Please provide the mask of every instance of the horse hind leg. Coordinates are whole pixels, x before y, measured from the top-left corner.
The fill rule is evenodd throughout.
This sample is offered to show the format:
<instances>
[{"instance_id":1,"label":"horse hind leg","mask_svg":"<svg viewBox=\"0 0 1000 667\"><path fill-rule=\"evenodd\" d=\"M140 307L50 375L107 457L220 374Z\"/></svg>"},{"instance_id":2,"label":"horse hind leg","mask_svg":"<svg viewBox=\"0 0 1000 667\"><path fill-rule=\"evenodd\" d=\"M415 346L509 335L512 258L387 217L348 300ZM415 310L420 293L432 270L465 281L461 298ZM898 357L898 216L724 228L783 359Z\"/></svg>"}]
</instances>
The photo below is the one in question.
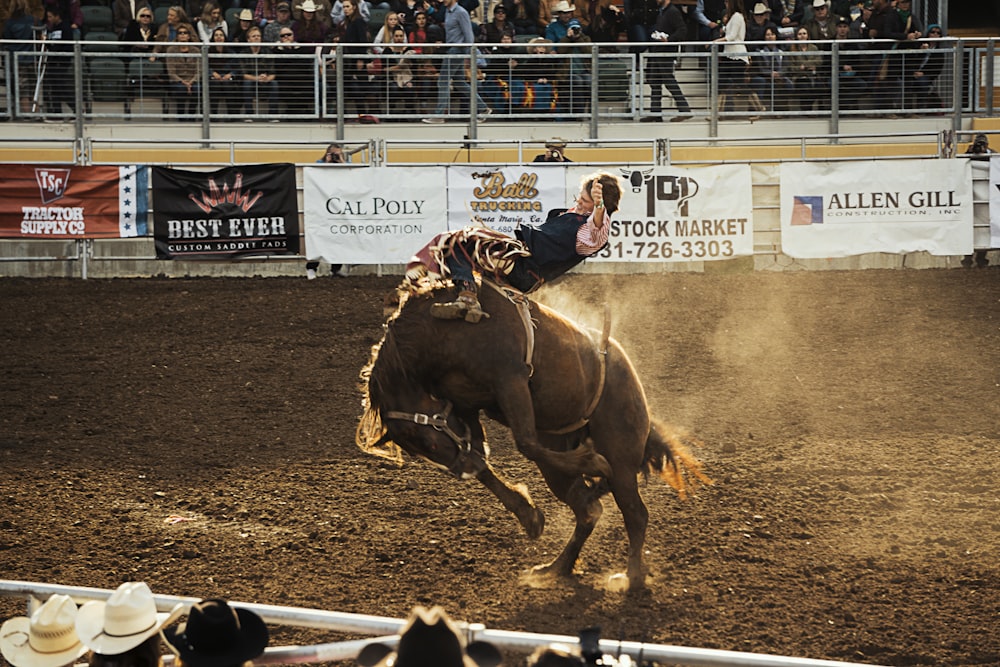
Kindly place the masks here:
<instances>
[{"instance_id":1,"label":"horse hind leg","mask_svg":"<svg viewBox=\"0 0 1000 667\"><path fill-rule=\"evenodd\" d=\"M544 514L536 508L530 497L526 486L522 484L511 485L496 474L492 467L487 464L486 468L477 475L477 479L498 498L505 507L516 516L529 538L536 539L542 535L544 529L545 519Z\"/></svg>"},{"instance_id":2,"label":"horse hind leg","mask_svg":"<svg viewBox=\"0 0 1000 667\"><path fill-rule=\"evenodd\" d=\"M573 533L561 552L554 560L549 563L532 568L532 575L568 577L572 575L582 549L586 541L592 533L603 513L603 506L600 499L604 492L602 484L581 476L566 476L558 472L542 469L543 475L554 494L573 510L576 522Z\"/></svg>"},{"instance_id":3,"label":"horse hind leg","mask_svg":"<svg viewBox=\"0 0 1000 667\"><path fill-rule=\"evenodd\" d=\"M614 478L611 482L613 497L622 514L628 538L628 546L627 575L629 590L638 590L644 588L646 583L646 572L643 560L643 553L648 523L648 510L639 493L636 474L628 474Z\"/></svg>"}]
</instances>

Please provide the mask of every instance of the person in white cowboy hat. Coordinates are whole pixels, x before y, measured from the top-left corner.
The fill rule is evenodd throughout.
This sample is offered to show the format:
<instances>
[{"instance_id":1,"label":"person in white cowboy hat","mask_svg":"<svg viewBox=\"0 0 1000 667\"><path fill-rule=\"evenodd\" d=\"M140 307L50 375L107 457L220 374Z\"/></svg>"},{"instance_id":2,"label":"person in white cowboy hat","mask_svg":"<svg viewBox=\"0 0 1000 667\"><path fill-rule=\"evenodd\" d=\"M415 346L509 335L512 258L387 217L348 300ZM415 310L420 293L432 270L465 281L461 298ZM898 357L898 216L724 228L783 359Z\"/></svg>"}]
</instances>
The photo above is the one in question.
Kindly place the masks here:
<instances>
[{"instance_id":1,"label":"person in white cowboy hat","mask_svg":"<svg viewBox=\"0 0 1000 667\"><path fill-rule=\"evenodd\" d=\"M747 24L746 35L747 41L754 42L764 41L764 35L768 27L772 27L777 31L777 26L771 15L771 10L769 6L763 2L756 2L753 7L751 14L751 21ZM759 45L752 47L756 50Z\"/></svg>"},{"instance_id":2,"label":"person in white cowboy hat","mask_svg":"<svg viewBox=\"0 0 1000 667\"><path fill-rule=\"evenodd\" d=\"M575 9L575 5L571 5L567 0L560 0L552 9L553 19L546 28L545 37L557 45L561 40L567 36L570 24L574 17Z\"/></svg>"},{"instance_id":3,"label":"person in white cowboy hat","mask_svg":"<svg viewBox=\"0 0 1000 667\"><path fill-rule=\"evenodd\" d=\"M28 617L15 617L4 622L0 629L0 651L7 662L15 667L59 667L72 664L87 651L87 647L81 643L75 629L77 606L69 596L54 594Z\"/></svg>"},{"instance_id":4,"label":"person in white cowboy hat","mask_svg":"<svg viewBox=\"0 0 1000 667\"><path fill-rule=\"evenodd\" d=\"M261 655L268 644L269 634L266 625L259 615L249 610L230 607L225 599L206 599L192 606L186 622L171 628L163 630L162 634L169 647L178 657L180 664L189 667L237 667Z\"/></svg>"},{"instance_id":5,"label":"person in white cowboy hat","mask_svg":"<svg viewBox=\"0 0 1000 667\"><path fill-rule=\"evenodd\" d=\"M156 603L148 585L143 582L125 582L105 601L92 601L85 604L79 609L75 624L77 634L84 645L93 651L90 662L91 667L104 667L112 664L118 667L157 667L161 661L159 632L165 626L177 619L183 611L183 604L177 604L170 612L164 613L157 612Z\"/></svg>"}]
</instances>

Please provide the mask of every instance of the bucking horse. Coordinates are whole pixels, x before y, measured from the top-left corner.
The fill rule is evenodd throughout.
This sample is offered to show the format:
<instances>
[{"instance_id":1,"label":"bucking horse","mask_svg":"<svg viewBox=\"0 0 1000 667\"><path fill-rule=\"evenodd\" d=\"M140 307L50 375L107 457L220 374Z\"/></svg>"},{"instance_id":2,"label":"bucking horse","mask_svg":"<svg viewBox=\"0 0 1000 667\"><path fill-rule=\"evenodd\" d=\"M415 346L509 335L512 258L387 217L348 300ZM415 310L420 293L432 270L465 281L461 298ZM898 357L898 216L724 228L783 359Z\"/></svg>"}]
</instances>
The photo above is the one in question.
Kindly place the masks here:
<instances>
[{"instance_id":1,"label":"bucking horse","mask_svg":"<svg viewBox=\"0 0 1000 667\"><path fill-rule=\"evenodd\" d=\"M402 463L402 452L425 459L462 480L478 479L517 517L530 539L542 535L545 517L534 505L524 485L507 483L491 466L486 436L480 417L482 413L510 428L519 452L536 464L553 494L572 509L576 523L571 538L553 562L533 568L535 575L570 576L584 544L603 512L601 497L610 492L621 511L629 539L627 573L628 587L638 589L645 585L643 550L649 514L638 489L638 477L656 473L683 497L698 483L711 483L687 445L691 438L675 433L650 416L644 391L633 365L619 343L610 337L607 313L603 331L587 329L521 293L484 281L479 299L491 317L475 325L432 318L430 305L451 299L451 291L442 282L414 285L402 283L398 308L388 318L383 339L373 347L369 363L361 370L363 409L355 439L361 450Z\"/></svg>"}]
</instances>

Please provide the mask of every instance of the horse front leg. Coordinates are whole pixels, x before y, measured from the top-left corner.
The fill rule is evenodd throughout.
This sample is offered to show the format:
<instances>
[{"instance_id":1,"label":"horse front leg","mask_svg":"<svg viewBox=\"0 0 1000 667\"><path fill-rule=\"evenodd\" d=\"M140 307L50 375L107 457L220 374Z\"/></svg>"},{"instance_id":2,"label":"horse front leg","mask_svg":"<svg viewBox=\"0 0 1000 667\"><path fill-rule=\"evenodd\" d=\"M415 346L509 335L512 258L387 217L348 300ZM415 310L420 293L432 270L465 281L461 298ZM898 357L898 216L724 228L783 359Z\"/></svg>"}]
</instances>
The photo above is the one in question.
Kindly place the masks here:
<instances>
[{"instance_id":1,"label":"horse front leg","mask_svg":"<svg viewBox=\"0 0 1000 667\"><path fill-rule=\"evenodd\" d=\"M602 492L595 487L593 481L578 476L568 477L556 472L543 470L543 475L555 495L572 509L576 521L573 533L561 552L554 560L549 563L532 568L532 574L539 575L568 577L572 575L584 544L592 533L603 512L603 506L600 499Z\"/></svg>"},{"instance_id":2,"label":"horse front leg","mask_svg":"<svg viewBox=\"0 0 1000 667\"><path fill-rule=\"evenodd\" d=\"M477 475L477 479L499 499L506 509L516 516L529 538L536 539L542 535L544 529L545 519L544 514L536 508L530 497L527 487L523 484L512 485L497 475L493 468L487 463L486 468Z\"/></svg>"},{"instance_id":3,"label":"horse front leg","mask_svg":"<svg viewBox=\"0 0 1000 667\"><path fill-rule=\"evenodd\" d=\"M520 385L509 384L507 392L501 392L498 399L504 422L511 430L517 448L520 453L540 467L552 468L566 475L582 475L596 477L610 477L612 469L606 458L594 450L593 443L588 439L570 451L555 451L545 448L540 442L535 421L535 413L526 376Z\"/></svg>"}]
</instances>

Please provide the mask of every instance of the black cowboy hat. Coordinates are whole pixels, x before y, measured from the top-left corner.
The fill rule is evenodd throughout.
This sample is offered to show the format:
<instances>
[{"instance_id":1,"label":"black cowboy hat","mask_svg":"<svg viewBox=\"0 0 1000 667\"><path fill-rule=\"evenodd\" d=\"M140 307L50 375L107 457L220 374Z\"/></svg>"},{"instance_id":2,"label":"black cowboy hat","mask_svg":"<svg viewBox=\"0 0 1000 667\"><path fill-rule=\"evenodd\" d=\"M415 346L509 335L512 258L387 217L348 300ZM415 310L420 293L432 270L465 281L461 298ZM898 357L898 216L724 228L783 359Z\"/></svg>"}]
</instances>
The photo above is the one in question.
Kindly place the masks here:
<instances>
[{"instance_id":1,"label":"black cowboy hat","mask_svg":"<svg viewBox=\"0 0 1000 667\"><path fill-rule=\"evenodd\" d=\"M216 667L241 664L262 654L269 641L269 633L263 620L252 611L232 608L224 599L206 599L192 606L186 622L163 632L164 639L188 667Z\"/></svg>"},{"instance_id":2,"label":"black cowboy hat","mask_svg":"<svg viewBox=\"0 0 1000 667\"><path fill-rule=\"evenodd\" d=\"M389 646L379 643L368 644L358 655L356 661L364 667L497 667L501 661L501 655L495 645L478 640L465 645L458 629L444 610L438 605L429 610L421 606L416 606L401 634L397 649L394 653Z\"/></svg>"}]
</instances>

